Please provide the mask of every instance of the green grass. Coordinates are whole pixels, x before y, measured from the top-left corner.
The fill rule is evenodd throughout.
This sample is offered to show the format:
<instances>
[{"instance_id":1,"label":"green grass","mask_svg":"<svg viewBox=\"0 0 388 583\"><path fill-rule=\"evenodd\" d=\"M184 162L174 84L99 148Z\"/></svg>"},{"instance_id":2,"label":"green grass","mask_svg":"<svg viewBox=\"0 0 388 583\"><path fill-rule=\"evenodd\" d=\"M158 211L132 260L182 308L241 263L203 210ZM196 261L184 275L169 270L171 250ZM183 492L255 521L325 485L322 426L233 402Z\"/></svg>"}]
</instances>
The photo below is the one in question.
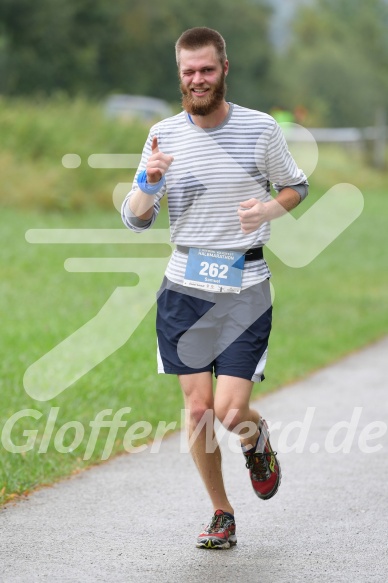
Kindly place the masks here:
<instances>
[{"instance_id":1,"label":"green grass","mask_svg":"<svg viewBox=\"0 0 388 583\"><path fill-rule=\"evenodd\" d=\"M102 104L81 100L70 101L65 99L34 101L5 99L0 97L0 172L1 176L0 205L36 210L89 210L94 207L110 209L112 202L112 184L131 181L134 169L91 169L88 165L88 158L91 154L104 153L140 154L149 129L145 124L107 119L104 115ZM70 152L81 157L81 165L73 170L62 166L62 157Z\"/></svg>"},{"instance_id":2,"label":"green grass","mask_svg":"<svg viewBox=\"0 0 388 583\"><path fill-rule=\"evenodd\" d=\"M129 248L125 245L32 245L25 241L25 230L36 228L121 228L120 215L112 208L111 194L116 182L123 180L122 172L100 171L83 168L85 182L90 181L90 189L101 188L101 204L89 204L90 192L80 187L75 198L76 206L62 205L61 200L71 194L75 183L68 181L62 187L62 194L58 196L55 183L50 197L28 200L35 187L30 181L39 180L41 189L47 188L45 168L57 173L59 150L55 156L20 152L19 160L28 170L26 176L18 176L20 190L15 198L2 195L1 228L0 232L2 340L0 350L0 429L15 412L31 408L42 414L40 418L25 417L16 423L11 436L15 444L23 445L29 439L26 430L37 430L34 448L23 453L10 453L0 445L0 503L43 484L47 484L100 461L109 430L102 429L90 460L83 459L91 431L90 423L103 409L111 409L113 414L123 407L132 408L123 418L127 426L120 429L114 443L112 455L122 452L124 432L137 421L147 420L155 431L159 421L180 423L182 397L175 377L156 373L154 318L155 307L151 308L136 331L123 346L50 402L37 401L28 396L23 386L23 376L27 367L96 315L116 288L135 285L132 275L124 273L68 273L62 264L69 257L127 257ZM362 190L366 202L361 217L306 268L290 269L268 251L266 256L271 268L276 295L273 328L265 383L254 386L256 396L297 379L379 338L387 332L387 263L385 218L388 212L388 203L385 192L386 175L365 166L359 154L336 148L320 148L320 164L311 178L311 193L300 213L336 182L352 182ZM56 452L55 438L65 423L75 421L82 425L85 435L78 447L67 453ZM37 453L51 408L58 408L58 415L46 453ZM16 160L20 141L15 139L0 155L1 162L13 180L7 161ZM84 156L97 151L116 151L105 146L100 135L97 148L93 142L82 144L81 133L78 151ZM164 208L157 227L167 226L166 212ZM73 440L75 430L69 430L64 441L65 446ZM95 132L99 132L98 117L94 117ZM66 141L63 152L73 150ZM128 317L136 307L128 304ZM150 285L156 291L158 283L155 279ZM88 132L86 121L82 135Z\"/></svg>"}]
</instances>

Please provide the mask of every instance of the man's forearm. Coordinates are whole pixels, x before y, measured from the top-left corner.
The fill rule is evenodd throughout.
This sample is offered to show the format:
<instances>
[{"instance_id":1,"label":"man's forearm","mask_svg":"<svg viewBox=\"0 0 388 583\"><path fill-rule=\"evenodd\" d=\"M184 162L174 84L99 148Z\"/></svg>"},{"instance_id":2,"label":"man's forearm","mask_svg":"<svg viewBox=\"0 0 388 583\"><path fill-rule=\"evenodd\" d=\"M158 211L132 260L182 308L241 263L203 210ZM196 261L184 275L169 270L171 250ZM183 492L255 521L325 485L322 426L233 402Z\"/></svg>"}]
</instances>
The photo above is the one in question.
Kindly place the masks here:
<instances>
[{"instance_id":1,"label":"man's forearm","mask_svg":"<svg viewBox=\"0 0 388 583\"><path fill-rule=\"evenodd\" d=\"M127 203L131 212L138 218L144 220L148 220L152 218L154 210L154 195L147 194L143 192L138 188L137 188L130 197Z\"/></svg>"},{"instance_id":2,"label":"man's forearm","mask_svg":"<svg viewBox=\"0 0 388 583\"><path fill-rule=\"evenodd\" d=\"M256 230L264 223L269 222L282 216L297 206L301 200L301 195L291 187L282 188L277 197L266 202L263 202L253 198L241 203L240 207L237 212L240 219L241 227L244 234L249 234Z\"/></svg>"},{"instance_id":3,"label":"man's forearm","mask_svg":"<svg viewBox=\"0 0 388 583\"><path fill-rule=\"evenodd\" d=\"M272 220L278 218L288 212L295 208L301 202L301 198L298 192L290 187L284 187L279 193L273 200L263 204L266 204L268 215L268 220Z\"/></svg>"}]
</instances>

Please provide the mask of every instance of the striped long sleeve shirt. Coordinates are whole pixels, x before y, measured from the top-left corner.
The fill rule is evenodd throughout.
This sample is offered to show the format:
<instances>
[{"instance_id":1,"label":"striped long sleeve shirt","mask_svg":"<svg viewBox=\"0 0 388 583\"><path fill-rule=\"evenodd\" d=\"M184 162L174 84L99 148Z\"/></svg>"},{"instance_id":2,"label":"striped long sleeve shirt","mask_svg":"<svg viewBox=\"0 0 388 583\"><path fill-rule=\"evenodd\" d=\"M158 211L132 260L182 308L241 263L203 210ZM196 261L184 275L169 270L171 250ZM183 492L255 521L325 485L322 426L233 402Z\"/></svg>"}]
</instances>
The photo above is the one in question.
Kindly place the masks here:
<instances>
[{"instance_id":1,"label":"striped long sleeve shirt","mask_svg":"<svg viewBox=\"0 0 388 583\"><path fill-rule=\"evenodd\" d=\"M237 212L240 204L250 198L255 198L265 202L271 200L270 187L271 182L277 192L288 186L295 187L302 199L307 195L307 179L290 154L283 133L274 119L265 113L230 104L229 112L222 124L216 127L203 129L193 124L188 114L184 112L155 124L150 130L135 177L132 190L127 194L122 207L122 218L125 225L137 233L151 227L159 214L161 197L167 195L171 242L181 246L223 250L244 250L265 245L270 236L270 223L265 223L251 234L243 234ZM166 182L155 197L153 215L147 222L132 215L128 205L128 200L137 188L137 175L146 168L154 135L158 138L159 150L173 156L174 160L166 175ZM245 263L243 274L242 289L260 282L271 275L265 259ZM166 270L166 277L172 282L182 284L188 255L174 250Z\"/></svg>"}]
</instances>

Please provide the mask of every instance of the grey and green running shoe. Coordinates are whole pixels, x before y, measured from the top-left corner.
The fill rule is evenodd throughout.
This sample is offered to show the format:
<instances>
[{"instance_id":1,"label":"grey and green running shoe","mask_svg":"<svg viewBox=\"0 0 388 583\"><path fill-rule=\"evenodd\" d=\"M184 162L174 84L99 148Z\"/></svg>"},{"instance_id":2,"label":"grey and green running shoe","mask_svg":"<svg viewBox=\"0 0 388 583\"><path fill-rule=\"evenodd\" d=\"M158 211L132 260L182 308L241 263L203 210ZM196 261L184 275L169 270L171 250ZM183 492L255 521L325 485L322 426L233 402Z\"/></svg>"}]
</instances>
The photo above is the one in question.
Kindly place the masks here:
<instances>
[{"instance_id":1,"label":"grey and green running shoe","mask_svg":"<svg viewBox=\"0 0 388 583\"><path fill-rule=\"evenodd\" d=\"M210 523L198 537L196 545L198 548L213 549L227 549L231 546L237 544L236 531L236 527L234 517L230 514L218 509L215 513Z\"/></svg>"}]
</instances>

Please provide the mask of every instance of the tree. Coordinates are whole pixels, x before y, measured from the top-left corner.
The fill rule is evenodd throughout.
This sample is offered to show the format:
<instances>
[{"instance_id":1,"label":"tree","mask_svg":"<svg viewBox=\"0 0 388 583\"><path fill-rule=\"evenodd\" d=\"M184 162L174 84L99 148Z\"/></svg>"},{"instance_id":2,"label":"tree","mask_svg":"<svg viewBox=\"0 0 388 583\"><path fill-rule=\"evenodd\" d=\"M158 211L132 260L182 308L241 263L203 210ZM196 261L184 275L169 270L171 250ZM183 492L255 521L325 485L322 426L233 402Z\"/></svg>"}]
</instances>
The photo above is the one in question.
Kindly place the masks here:
<instances>
[{"instance_id":1,"label":"tree","mask_svg":"<svg viewBox=\"0 0 388 583\"><path fill-rule=\"evenodd\" d=\"M302 104L312 111L316 121L333 126L349 125L360 126L373 124L376 108L388 108L388 37L386 33L388 25L388 4L382 0L316 0L313 4L300 8L295 18L293 40L288 52L281 59L280 70L284 80L284 90L290 97L293 105Z\"/></svg>"},{"instance_id":2,"label":"tree","mask_svg":"<svg viewBox=\"0 0 388 583\"><path fill-rule=\"evenodd\" d=\"M174 101L179 99L174 48L175 41L185 29L195 26L207 26L218 29L227 41L231 70L228 78L230 99L251 107L265 107L269 104L267 79L271 69L272 51L268 39L268 30L270 13L265 0L216 0L198 0L190 5L178 0L118 0L108 3L104 0L8 0L0 0L0 92L8 94L29 94L38 92L49 95L59 89L71 95L79 93L100 97L110 92L120 92L152 95Z\"/></svg>"},{"instance_id":3,"label":"tree","mask_svg":"<svg viewBox=\"0 0 388 583\"><path fill-rule=\"evenodd\" d=\"M49 93L57 90L72 91L85 88L94 80L98 57L99 36L103 35L106 18L106 11L103 3L92 0L81 0L64 2L60 0L39 0L31 3L27 0L1 0L0 15L3 43L1 91L8 94Z\"/></svg>"}]
</instances>

